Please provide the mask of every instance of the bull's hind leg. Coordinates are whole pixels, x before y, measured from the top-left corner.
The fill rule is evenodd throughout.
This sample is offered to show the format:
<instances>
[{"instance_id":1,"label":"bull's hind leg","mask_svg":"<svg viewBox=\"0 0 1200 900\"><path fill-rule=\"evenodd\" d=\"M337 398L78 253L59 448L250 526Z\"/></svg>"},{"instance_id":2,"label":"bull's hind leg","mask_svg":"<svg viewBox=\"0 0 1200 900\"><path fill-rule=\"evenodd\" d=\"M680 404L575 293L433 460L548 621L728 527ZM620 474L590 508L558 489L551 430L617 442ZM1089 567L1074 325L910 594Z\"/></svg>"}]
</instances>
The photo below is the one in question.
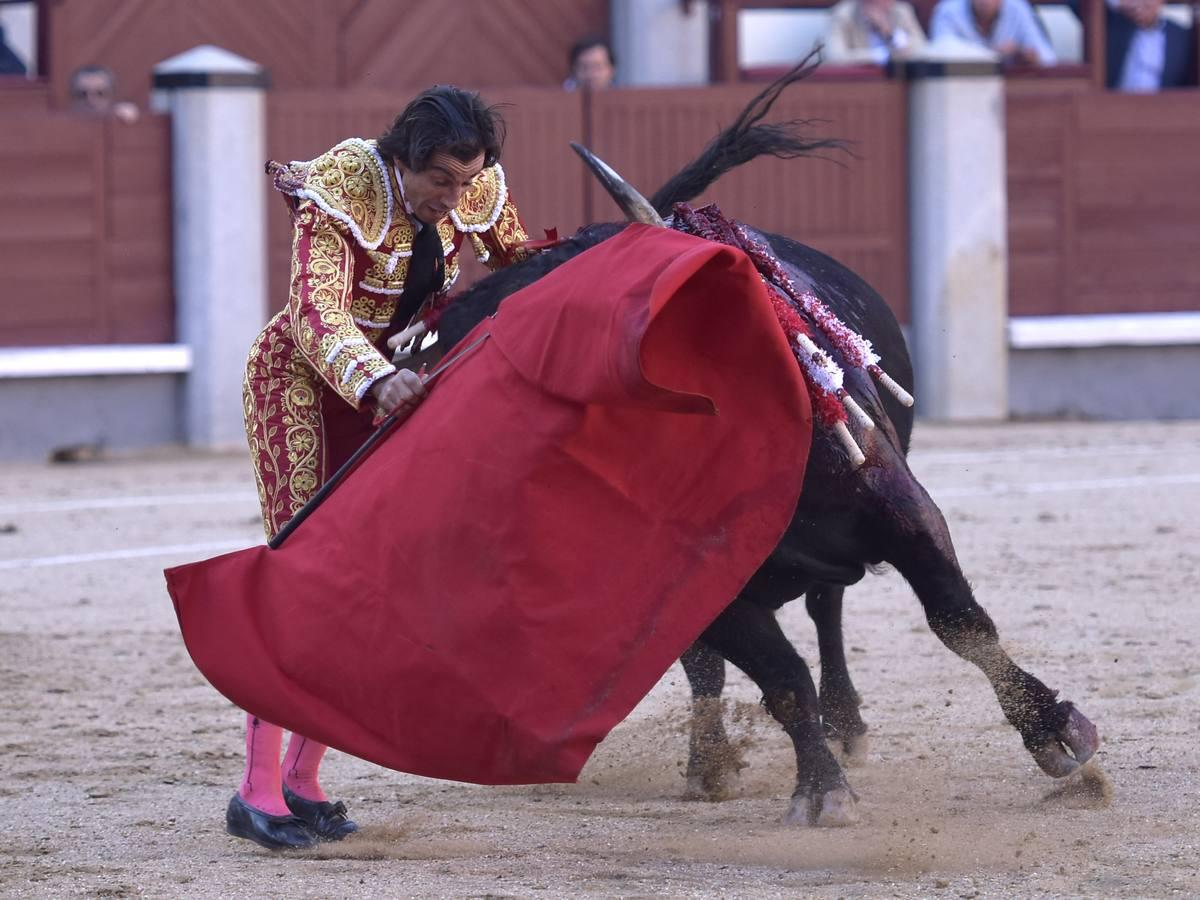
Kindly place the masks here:
<instances>
[{"instance_id":1,"label":"bull's hind leg","mask_svg":"<svg viewBox=\"0 0 1200 900\"><path fill-rule=\"evenodd\" d=\"M901 461L894 467L876 468L884 480L873 485L886 507L872 518L888 562L893 563L917 593L932 631L956 654L980 668L991 682L1006 718L1018 730L1026 747L1042 770L1054 777L1065 777L1089 759L1099 746L1099 736L1093 724L1068 701L1057 701L1057 692L1017 666L1000 646L997 629L984 609L976 601L958 563L943 515Z\"/></svg>"},{"instance_id":2,"label":"bull's hind leg","mask_svg":"<svg viewBox=\"0 0 1200 900\"><path fill-rule=\"evenodd\" d=\"M821 713L827 739L838 742L849 759L859 761L865 759L868 748L867 727L859 713L861 700L851 681L845 654L842 627L842 606L844 589L841 585L819 584L807 591L805 597L808 614L816 626L821 664L819 692Z\"/></svg>"},{"instance_id":3,"label":"bull's hind leg","mask_svg":"<svg viewBox=\"0 0 1200 900\"><path fill-rule=\"evenodd\" d=\"M721 696L725 681L725 660L707 645L697 642L682 655L681 661L692 692L686 799L717 801L728 799L735 794L738 774L745 765L737 748L730 743L723 724Z\"/></svg>"},{"instance_id":4,"label":"bull's hind leg","mask_svg":"<svg viewBox=\"0 0 1200 900\"><path fill-rule=\"evenodd\" d=\"M855 798L842 771L825 743L816 688L804 660L797 654L780 629L772 611L739 598L727 608L701 636L701 640L746 673L762 691L765 706L793 741L797 764L796 786L785 821L791 824L830 826L849 825L856 821Z\"/></svg>"}]
</instances>

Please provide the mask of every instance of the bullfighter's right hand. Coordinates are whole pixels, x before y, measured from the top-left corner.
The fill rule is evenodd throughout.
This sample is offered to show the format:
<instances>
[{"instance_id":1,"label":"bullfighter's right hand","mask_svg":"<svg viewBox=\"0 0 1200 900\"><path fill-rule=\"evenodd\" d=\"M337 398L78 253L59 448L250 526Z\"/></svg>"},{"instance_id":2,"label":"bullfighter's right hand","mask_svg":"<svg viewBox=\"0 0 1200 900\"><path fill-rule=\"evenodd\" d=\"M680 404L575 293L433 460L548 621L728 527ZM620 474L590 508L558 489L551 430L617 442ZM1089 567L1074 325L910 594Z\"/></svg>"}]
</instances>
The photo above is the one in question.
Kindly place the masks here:
<instances>
[{"instance_id":1,"label":"bullfighter's right hand","mask_svg":"<svg viewBox=\"0 0 1200 900\"><path fill-rule=\"evenodd\" d=\"M376 382L371 387L371 391L375 398L377 410L384 415L390 415L401 407L415 408L427 394L427 390L420 376L411 370L403 369Z\"/></svg>"}]
</instances>

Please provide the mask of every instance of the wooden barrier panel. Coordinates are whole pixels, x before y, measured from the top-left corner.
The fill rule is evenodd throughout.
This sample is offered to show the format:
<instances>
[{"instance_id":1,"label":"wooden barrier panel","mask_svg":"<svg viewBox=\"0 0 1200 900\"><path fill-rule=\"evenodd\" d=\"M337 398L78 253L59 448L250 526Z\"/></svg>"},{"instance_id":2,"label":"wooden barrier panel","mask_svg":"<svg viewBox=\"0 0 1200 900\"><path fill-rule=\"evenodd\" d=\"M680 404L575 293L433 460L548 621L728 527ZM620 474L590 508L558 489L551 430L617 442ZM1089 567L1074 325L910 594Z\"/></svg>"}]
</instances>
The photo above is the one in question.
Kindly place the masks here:
<instances>
[{"instance_id":1,"label":"wooden barrier panel","mask_svg":"<svg viewBox=\"0 0 1200 900\"><path fill-rule=\"evenodd\" d=\"M1038 315L1184 311L1200 309L1200 189L1200 93L1183 91L1149 95L1126 95L1066 89L1056 92L1034 90L1020 82L1009 82L1007 107L1008 141L1010 272L1010 315Z\"/></svg>"},{"instance_id":2,"label":"wooden barrier panel","mask_svg":"<svg viewBox=\"0 0 1200 900\"><path fill-rule=\"evenodd\" d=\"M906 102L903 83L879 80L804 84L790 88L771 110L770 121L813 120L808 130L813 136L842 138L853 142L853 156L830 152L827 159L757 160L726 176L695 202L716 201L727 214L763 229L781 233L828 253L870 282L904 322L908 318ZM730 85L704 88L611 91L594 97L591 133L595 151L648 197L735 117L762 86ZM598 185L592 187L591 217L601 220L619 217L616 207Z\"/></svg>"},{"instance_id":3,"label":"wooden barrier panel","mask_svg":"<svg viewBox=\"0 0 1200 900\"><path fill-rule=\"evenodd\" d=\"M1068 92L1041 93L1031 97L1020 85L1008 83L1006 102L1009 242L1009 315L1047 315L1065 312L1063 301L1067 291L1069 260L1064 249L1073 243L1073 199L1067 185L1072 131L1066 114L1071 101Z\"/></svg>"},{"instance_id":4,"label":"wooden barrier panel","mask_svg":"<svg viewBox=\"0 0 1200 900\"><path fill-rule=\"evenodd\" d=\"M716 199L730 214L765 229L786 234L830 254L862 275L885 296L902 319L907 319L907 232L905 198L905 109L903 85L875 80L794 87L773 109L772 120L799 118L822 120L811 127L812 134L853 140L855 157L830 153L838 160L760 160L727 177L702 199ZM620 219L619 211L566 145L571 139L587 142L647 195L698 153L723 125L728 124L760 88L728 87L609 91L586 100L579 95L537 88L488 90L488 102L501 102L510 130L503 161L524 220L534 238L549 226L567 235L586 222ZM396 94L380 92L275 92L269 96L268 146L273 159L310 158L346 136L376 136L398 110ZM276 309L285 302L290 250L290 231L283 202L272 202L270 207L271 301ZM472 267L464 270L464 286L480 271Z\"/></svg>"},{"instance_id":5,"label":"wooden barrier panel","mask_svg":"<svg viewBox=\"0 0 1200 900\"><path fill-rule=\"evenodd\" d=\"M48 86L41 82L15 75L0 75L0 116L7 118L13 114L42 112L50 108L50 92Z\"/></svg>"},{"instance_id":6,"label":"wooden barrier panel","mask_svg":"<svg viewBox=\"0 0 1200 900\"><path fill-rule=\"evenodd\" d=\"M171 264L169 122L153 115L133 124L41 113L6 116L0 124L0 193L9 212L0 219L0 263L6 276L0 311L0 346L171 341L174 332Z\"/></svg>"},{"instance_id":7,"label":"wooden barrier panel","mask_svg":"<svg viewBox=\"0 0 1200 900\"><path fill-rule=\"evenodd\" d=\"M1200 93L1180 91L1142 97L1094 92L1083 79L1038 79L1007 82L1011 315L1040 315L1195 310L1200 291L1200 138ZM151 115L131 125L19 108L0 112L0 192L10 213L0 218L0 267L6 274L0 305L0 346L172 341L173 335L169 122ZM760 160L727 177L701 199L715 199L732 216L816 246L861 274L907 319L906 109L903 85L883 80L801 84L783 96L771 117L820 119L813 133L853 139L856 156L839 165L823 160ZM756 87L733 85L693 89L612 91L592 98L590 110L581 95L534 88L488 91L488 100L505 103L510 135L503 160L526 223L537 238L546 226L567 234L587 221L617 218L619 214L567 147L567 140L584 139L643 191L650 194L739 111ZM377 136L407 98L389 91L319 92L274 91L268 99L268 155L282 160L313 157L346 136ZM282 200L268 202L272 305L285 301L291 228Z\"/></svg>"},{"instance_id":8,"label":"wooden barrier panel","mask_svg":"<svg viewBox=\"0 0 1200 900\"><path fill-rule=\"evenodd\" d=\"M47 47L42 60L53 100L66 105L70 73L82 65L103 64L115 72L119 96L144 104L148 96L153 65L201 44L213 44L263 65L281 90L394 90L401 96L436 82L475 87L527 84L558 87L566 76L568 50L583 34L607 33L608 0L428 0L278 0L251 2L244 0L55 0L41 3Z\"/></svg>"},{"instance_id":9,"label":"wooden barrier panel","mask_svg":"<svg viewBox=\"0 0 1200 900\"><path fill-rule=\"evenodd\" d=\"M1113 94L1087 94L1075 98L1074 121L1078 136L1074 168L1076 236L1073 299L1079 309L1090 312L1169 311L1200 310L1200 146L1200 94L1180 90L1147 97Z\"/></svg>"},{"instance_id":10,"label":"wooden barrier panel","mask_svg":"<svg viewBox=\"0 0 1200 900\"><path fill-rule=\"evenodd\" d=\"M108 188L105 257L111 315L109 341L117 343L169 342L175 338L172 233L170 122L166 116L149 116L130 126L111 121L104 126L107 139Z\"/></svg>"}]
</instances>

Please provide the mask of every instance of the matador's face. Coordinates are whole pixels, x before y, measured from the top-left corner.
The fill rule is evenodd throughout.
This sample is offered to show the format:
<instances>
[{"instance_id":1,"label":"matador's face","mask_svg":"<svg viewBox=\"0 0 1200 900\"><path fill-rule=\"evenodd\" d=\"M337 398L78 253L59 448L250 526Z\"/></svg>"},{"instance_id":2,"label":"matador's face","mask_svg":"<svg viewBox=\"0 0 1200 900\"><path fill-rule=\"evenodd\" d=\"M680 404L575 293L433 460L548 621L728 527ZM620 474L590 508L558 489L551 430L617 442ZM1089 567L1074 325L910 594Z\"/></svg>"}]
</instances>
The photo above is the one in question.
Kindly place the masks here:
<instances>
[{"instance_id":1,"label":"matador's face","mask_svg":"<svg viewBox=\"0 0 1200 900\"><path fill-rule=\"evenodd\" d=\"M465 162L447 153L439 152L431 156L427 165L419 171L410 170L401 163L397 163L403 183L405 198L413 213L423 223L436 224L457 206L463 195L472 185L484 166L484 156L482 152L472 160Z\"/></svg>"}]
</instances>

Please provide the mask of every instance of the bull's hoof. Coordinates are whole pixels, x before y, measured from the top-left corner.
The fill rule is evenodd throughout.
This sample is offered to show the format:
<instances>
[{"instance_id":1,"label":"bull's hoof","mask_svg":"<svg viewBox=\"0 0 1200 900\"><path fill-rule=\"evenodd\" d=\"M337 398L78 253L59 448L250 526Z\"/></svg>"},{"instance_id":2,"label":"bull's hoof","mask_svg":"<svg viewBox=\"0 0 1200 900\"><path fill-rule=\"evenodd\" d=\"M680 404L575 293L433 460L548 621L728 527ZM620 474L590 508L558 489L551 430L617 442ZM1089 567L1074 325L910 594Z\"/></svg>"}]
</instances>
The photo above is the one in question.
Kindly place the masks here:
<instances>
[{"instance_id":1,"label":"bull's hoof","mask_svg":"<svg viewBox=\"0 0 1200 900\"><path fill-rule=\"evenodd\" d=\"M734 770L728 770L721 773L707 776L699 775L688 775L683 799L689 801L722 802L733 798L738 794L740 779L738 771Z\"/></svg>"},{"instance_id":2,"label":"bull's hoof","mask_svg":"<svg viewBox=\"0 0 1200 900\"><path fill-rule=\"evenodd\" d=\"M859 767L865 765L868 760L870 742L869 735L865 732L860 734L847 736L842 740L842 748L843 760L846 765L852 767Z\"/></svg>"},{"instance_id":3,"label":"bull's hoof","mask_svg":"<svg viewBox=\"0 0 1200 900\"><path fill-rule=\"evenodd\" d=\"M1058 703L1058 710L1065 714L1063 723L1047 742L1039 747L1030 750L1039 767L1051 777L1060 778L1070 775L1093 756L1099 748L1100 738L1096 728L1069 700Z\"/></svg>"},{"instance_id":4,"label":"bull's hoof","mask_svg":"<svg viewBox=\"0 0 1200 900\"><path fill-rule=\"evenodd\" d=\"M800 794L794 795L784 820L785 824L808 827L844 827L856 824L859 820L856 808L856 797L848 787L841 787L816 795L808 796Z\"/></svg>"}]
</instances>

